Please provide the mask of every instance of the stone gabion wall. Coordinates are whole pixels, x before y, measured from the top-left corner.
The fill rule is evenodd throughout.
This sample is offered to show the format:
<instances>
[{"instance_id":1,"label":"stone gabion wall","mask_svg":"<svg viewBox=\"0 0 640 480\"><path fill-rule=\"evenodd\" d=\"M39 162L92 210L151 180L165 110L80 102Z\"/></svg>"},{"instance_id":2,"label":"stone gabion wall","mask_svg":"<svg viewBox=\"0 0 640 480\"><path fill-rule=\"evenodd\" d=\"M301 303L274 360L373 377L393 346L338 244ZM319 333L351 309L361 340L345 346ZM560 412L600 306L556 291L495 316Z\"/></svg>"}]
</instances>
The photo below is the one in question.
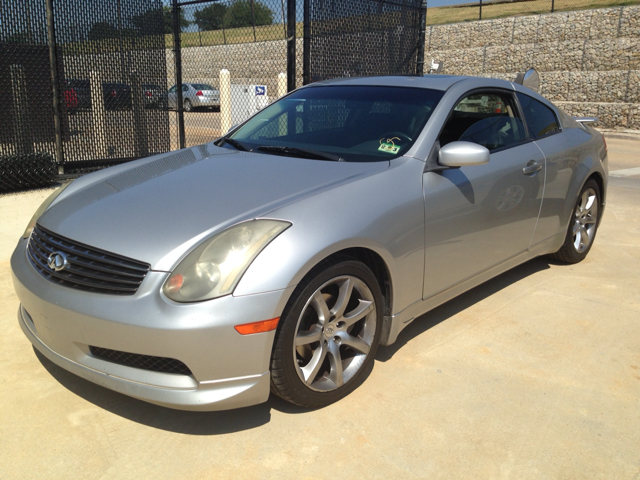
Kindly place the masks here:
<instances>
[{"instance_id":1,"label":"stone gabion wall","mask_svg":"<svg viewBox=\"0 0 640 480\"><path fill-rule=\"evenodd\" d=\"M517 73L534 66L540 73L542 94L573 115L599 116L601 127L640 129L640 6L633 6L508 18L428 27L426 43L426 60L444 61L444 73L460 75L475 75L513 80Z\"/></svg>"}]
</instances>

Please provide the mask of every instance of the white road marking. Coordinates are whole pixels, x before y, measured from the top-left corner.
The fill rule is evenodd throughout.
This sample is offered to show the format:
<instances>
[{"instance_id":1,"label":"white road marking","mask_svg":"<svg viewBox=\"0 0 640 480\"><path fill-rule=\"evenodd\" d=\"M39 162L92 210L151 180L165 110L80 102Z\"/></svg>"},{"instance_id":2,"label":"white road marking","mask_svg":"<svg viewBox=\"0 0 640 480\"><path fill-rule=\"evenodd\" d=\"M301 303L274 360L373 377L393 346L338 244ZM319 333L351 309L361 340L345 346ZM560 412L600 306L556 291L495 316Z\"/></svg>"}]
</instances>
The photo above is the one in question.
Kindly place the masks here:
<instances>
[{"instance_id":1,"label":"white road marking","mask_svg":"<svg viewBox=\"0 0 640 480\"><path fill-rule=\"evenodd\" d=\"M615 177L626 177L631 176L640 175L640 167L637 167L633 168L625 169L609 172L609 175Z\"/></svg>"}]
</instances>

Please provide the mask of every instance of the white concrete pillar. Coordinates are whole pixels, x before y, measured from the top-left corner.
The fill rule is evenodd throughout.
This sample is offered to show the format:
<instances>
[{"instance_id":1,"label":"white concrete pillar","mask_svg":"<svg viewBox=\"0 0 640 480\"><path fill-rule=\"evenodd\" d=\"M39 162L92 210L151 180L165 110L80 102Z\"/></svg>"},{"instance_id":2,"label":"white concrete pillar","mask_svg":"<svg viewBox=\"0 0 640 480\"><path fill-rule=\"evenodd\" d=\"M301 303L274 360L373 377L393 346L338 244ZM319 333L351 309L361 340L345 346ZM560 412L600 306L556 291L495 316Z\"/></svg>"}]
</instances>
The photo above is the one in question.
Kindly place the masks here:
<instances>
[{"instance_id":1,"label":"white concrete pillar","mask_svg":"<svg viewBox=\"0 0 640 480\"><path fill-rule=\"evenodd\" d=\"M106 134L105 109L103 94L103 88L100 73L93 70L90 74L91 106L91 113L93 133L93 141L95 149L95 154L97 158L108 158L108 148Z\"/></svg>"},{"instance_id":2,"label":"white concrete pillar","mask_svg":"<svg viewBox=\"0 0 640 480\"><path fill-rule=\"evenodd\" d=\"M280 98L284 96L287 92L287 75L284 73L279 73L277 80L277 97ZM279 136L285 136L287 133L287 118L282 114L278 120L278 132Z\"/></svg>"},{"instance_id":3,"label":"white concrete pillar","mask_svg":"<svg viewBox=\"0 0 640 480\"><path fill-rule=\"evenodd\" d=\"M230 129L232 125L231 122L231 93L230 72L226 69L222 69L220 72L220 79L219 83L220 87L220 106L221 128L221 135L225 135Z\"/></svg>"},{"instance_id":4,"label":"white concrete pillar","mask_svg":"<svg viewBox=\"0 0 640 480\"><path fill-rule=\"evenodd\" d=\"M278 75L277 82L277 97L279 98L283 96L287 93L287 77L285 73L281 73Z\"/></svg>"}]
</instances>

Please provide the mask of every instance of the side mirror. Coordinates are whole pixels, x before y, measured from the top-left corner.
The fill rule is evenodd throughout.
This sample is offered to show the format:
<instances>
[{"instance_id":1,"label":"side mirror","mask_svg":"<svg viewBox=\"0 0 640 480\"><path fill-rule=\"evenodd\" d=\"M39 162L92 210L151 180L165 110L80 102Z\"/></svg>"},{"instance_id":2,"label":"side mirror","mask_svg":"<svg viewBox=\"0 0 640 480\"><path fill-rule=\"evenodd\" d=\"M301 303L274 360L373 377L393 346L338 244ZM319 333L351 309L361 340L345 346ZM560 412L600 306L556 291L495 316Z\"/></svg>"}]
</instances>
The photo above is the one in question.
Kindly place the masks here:
<instances>
[{"instance_id":1,"label":"side mirror","mask_svg":"<svg viewBox=\"0 0 640 480\"><path fill-rule=\"evenodd\" d=\"M485 147L475 143L463 141L458 141L447 144L440 149L438 159L439 164L448 167L459 167L481 165L488 163L490 158L490 151Z\"/></svg>"}]
</instances>

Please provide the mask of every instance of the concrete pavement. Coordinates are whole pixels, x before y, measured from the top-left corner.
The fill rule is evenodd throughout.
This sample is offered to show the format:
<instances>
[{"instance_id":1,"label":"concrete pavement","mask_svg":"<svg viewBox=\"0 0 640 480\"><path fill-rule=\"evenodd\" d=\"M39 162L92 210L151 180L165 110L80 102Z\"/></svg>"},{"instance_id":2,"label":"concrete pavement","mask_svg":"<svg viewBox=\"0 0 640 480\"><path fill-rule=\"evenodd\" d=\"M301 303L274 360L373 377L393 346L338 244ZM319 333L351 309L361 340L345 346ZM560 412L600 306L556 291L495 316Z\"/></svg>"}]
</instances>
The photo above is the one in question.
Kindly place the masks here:
<instances>
[{"instance_id":1,"label":"concrete pavement","mask_svg":"<svg viewBox=\"0 0 640 480\"><path fill-rule=\"evenodd\" d=\"M595 244L587 260L575 266L556 265L541 257L508 272L417 319L400 336L396 344L379 350L374 370L362 387L339 403L318 411L303 411L274 398L262 405L229 412L199 413L172 411L117 394L71 375L35 353L16 322L18 303L10 281L8 258L31 215L50 190L0 196L0 475L4 479L45 478L134 478L138 479L221 478L361 479L366 478L595 478L640 479L640 176L611 177L607 208ZM610 171L640 167L640 141L609 139Z\"/></svg>"}]
</instances>

